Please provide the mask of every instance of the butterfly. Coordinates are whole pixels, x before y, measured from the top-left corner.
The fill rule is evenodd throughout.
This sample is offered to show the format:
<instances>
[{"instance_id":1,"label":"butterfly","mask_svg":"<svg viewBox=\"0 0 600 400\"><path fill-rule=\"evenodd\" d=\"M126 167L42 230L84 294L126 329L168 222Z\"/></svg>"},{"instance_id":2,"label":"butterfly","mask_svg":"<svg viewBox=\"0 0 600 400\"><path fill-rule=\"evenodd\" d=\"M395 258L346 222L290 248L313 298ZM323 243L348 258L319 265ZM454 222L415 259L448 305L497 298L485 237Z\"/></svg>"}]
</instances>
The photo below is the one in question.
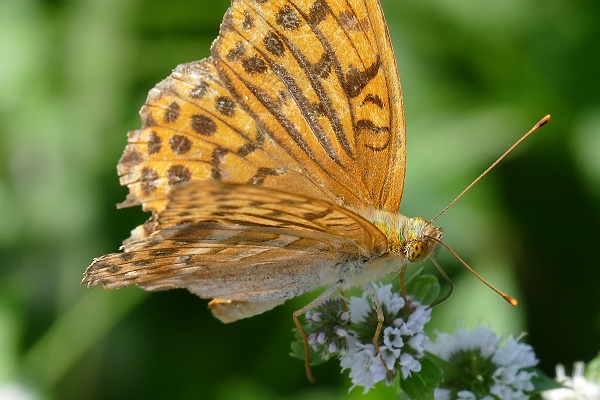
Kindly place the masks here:
<instances>
[{"instance_id":1,"label":"butterfly","mask_svg":"<svg viewBox=\"0 0 600 400\"><path fill-rule=\"evenodd\" d=\"M134 285L149 291L184 288L202 298L214 299L208 304L215 316L226 323L263 313L304 292L326 287L321 295L293 315L299 329L298 316L322 303L339 290L365 285L428 258L442 238L442 230L422 218L409 218L399 214L405 173L406 141L403 102L396 62L386 22L378 0L234 0L225 15L209 58L178 66L171 75L151 90L141 112L142 128L129 133L128 144L117 166L121 184L129 187L129 195L121 207L140 205L153 216L134 230L120 252L96 258L87 269L82 283L111 289Z\"/></svg>"}]
</instances>

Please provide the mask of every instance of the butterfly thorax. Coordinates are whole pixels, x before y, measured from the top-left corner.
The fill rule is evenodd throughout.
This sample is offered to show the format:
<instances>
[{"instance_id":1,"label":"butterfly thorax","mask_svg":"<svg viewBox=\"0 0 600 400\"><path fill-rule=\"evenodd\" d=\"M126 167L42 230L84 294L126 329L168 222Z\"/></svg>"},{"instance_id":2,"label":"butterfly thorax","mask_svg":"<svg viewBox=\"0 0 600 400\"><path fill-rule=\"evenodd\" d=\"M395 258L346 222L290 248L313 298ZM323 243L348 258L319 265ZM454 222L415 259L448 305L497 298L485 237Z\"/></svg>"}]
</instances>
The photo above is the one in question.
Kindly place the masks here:
<instances>
[{"instance_id":1,"label":"butterfly thorax","mask_svg":"<svg viewBox=\"0 0 600 400\"><path fill-rule=\"evenodd\" d=\"M380 230L384 233L388 241L388 253L405 259L411 262L418 262L427 259L433 252L436 246L442 238L442 228L431 225L426 219L419 217L410 218L403 215L390 213L382 210L370 209L364 209L359 211L361 215L372 223Z\"/></svg>"}]
</instances>

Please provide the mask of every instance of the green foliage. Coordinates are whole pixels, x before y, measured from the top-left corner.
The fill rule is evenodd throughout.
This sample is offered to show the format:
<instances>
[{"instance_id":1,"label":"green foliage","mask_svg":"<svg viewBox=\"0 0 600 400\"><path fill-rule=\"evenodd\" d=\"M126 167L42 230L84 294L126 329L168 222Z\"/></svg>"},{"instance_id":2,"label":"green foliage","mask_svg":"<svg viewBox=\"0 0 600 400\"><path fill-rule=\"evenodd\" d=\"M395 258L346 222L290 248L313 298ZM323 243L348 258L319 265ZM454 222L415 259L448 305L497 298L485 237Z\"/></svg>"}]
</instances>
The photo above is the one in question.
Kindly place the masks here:
<instances>
[{"instance_id":1,"label":"green foliage","mask_svg":"<svg viewBox=\"0 0 600 400\"><path fill-rule=\"evenodd\" d=\"M532 378L532 382L535 388L532 392L532 396L538 395L543 392L547 390L556 389L563 387L562 385L546 375L545 373L538 368L527 368L526 371L531 372L536 372L535 376Z\"/></svg>"},{"instance_id":2,"label":"green foliage","mask_svg":"<svg viewBox=\"0 0 600 400\"><path fill-rule=\"evenodd\" d=\"M593 360L586 364L584 375L586 379L590 381L595 382L600 384L600 352Z\"/></svg>"},{"instance_id":3,"label":"green foliage","mask_svg":"<svg viewBox=\"0 0 600 400\"><path fill-rule=\"evenodd\" d=\"M304 342L301 335L297 329L293 329L294 339L291 344L291 350L289 354L292 357L304 361L306 357L305 356L305 349ZM332 356L330 353L321 352L317 352L310 346L308 347L309 353L310 366L316 366L324 363L330 360Z\"/></svg>"},{"instance_id":4,"label":"green foliage","mask_svg":"<svg viewBox=\"0 0 600 400\"><path fill-rule=\"evenodd\" d=\"M416 274L412 276L406 283L406 291L416 300L423 304L431 304L438 298L440 291L440 286L437 276L426 274L422 274L423 270L419 269Z\"/></svg>"},{"instance_id":5,"label":"green foliage","mask_svg":"<svg viewBox=\"0 0 600 400\"><path fill-rule=\"evenodd\" d=\"M438 387L443 378L443 374L442 371L435 361L430 358L428 354L420 360L422 368L420 372L411 374L411 376L404 380L400 379L400 386L405 393L412 399L427 400L433 399L434 389Z\"/></svg>"}]
</instances>

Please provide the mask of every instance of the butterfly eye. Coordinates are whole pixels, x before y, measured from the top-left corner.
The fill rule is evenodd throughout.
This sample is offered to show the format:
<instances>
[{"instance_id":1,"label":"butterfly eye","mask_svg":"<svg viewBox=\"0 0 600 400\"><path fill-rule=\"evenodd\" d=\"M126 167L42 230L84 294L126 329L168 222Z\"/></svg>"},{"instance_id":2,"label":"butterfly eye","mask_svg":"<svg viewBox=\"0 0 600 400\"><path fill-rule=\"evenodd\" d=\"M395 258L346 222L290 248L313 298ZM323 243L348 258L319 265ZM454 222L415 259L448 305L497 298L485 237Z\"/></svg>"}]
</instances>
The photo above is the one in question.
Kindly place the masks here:
<instances>
[{"instance_id":1,"label":"butterfly eye","mask_svg":"<svg viewBox=\"0 0 600 400\"><path fill-rule=\"evenodd\" d=\"M416 241L408 244L408 248L407 255L410 262L418 262L424 260L429 253L428 250L428 246L424 242Z\"/></svg>"}]
</instances>

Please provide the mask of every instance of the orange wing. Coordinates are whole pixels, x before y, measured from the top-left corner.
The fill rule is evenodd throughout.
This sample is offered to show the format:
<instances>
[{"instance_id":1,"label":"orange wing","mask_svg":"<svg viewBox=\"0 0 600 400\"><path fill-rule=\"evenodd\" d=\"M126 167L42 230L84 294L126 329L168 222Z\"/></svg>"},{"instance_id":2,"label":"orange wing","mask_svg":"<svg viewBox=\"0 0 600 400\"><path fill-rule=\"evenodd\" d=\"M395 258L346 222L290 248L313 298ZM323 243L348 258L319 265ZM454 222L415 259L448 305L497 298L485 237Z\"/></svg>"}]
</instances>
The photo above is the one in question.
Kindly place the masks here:
<instances>
[{"instance_id":1,"label":"orange wing","mask_svg":"<svg viewBox=\"0 0 600 400\"><path fill-rule=\"evenodd\" d=\"M150 91L146 104L140 112L143 123L142 129L130 133L127 147L118 165L121 184L129 187L131 193L121 207L143 204L143 208L158 214L165 208L168 195L177 184L194 180L219 180L260 185L358 207L370 206L393 212L398 212L403 186L405 163L405 132L400 85L394 56L382 11L378 2L373 0L340 2L308 1L249 2L234 0L224 19L220 36L213 46L213 58L179 66L171 75ZM154 222L133 234L132 239L144 237L155 229Z\"/></svg>"},{"instance_id":2,"label":"orange wing","mask_svg":"<svg viewBox=\"0 0 600 400\"><path fill-rule=\"evenodd\" d=\"M235 99L248 112L263 131L290 154L308 176L321 187L329 199L337 203L361 207L369 206L396 213L399 208L403 186L405 166L405 129L399 78L387 27L379 2L374 0L350 1L251 1L234 0L223 21L219 37L213 45L212 52L220 77Z\"/></svg>"},{"instance_id":3,"label":"orange wing","mask_svg":"<svg viewBox=\"0 0 600 400\"><path fill-rule=\"evenodd\" d=\"M112 289L136 284L147 290L162 290L174 288L185 288L203 298L221 298L229 300L259 302L274 300L273 306L281 303L285 299L316 288L340 283L348 274L347 269L387 251L387 239L381 231L357 214L329 202L267 188L218 182L194 182L175 189L159 218L157 230L148 237L125 244L123 253L109 254L96 259L88 269L83 282L92 287L100 285Z\"/></svg>"},{"instance_id":4,"label":"orange wing","mask_svg":"<svg viewBox=\"0 0 600 400\"><path fill-rule=\"evenodd\" d=\"M117 166L121 184L129 187L130 193L120 207L143 204L144 210L158 214L165 208L168 196L175 186L195 180L224 180L238 183L261 184L271 187L323 198L323 194L291 157L256 125L252 118L238 106L221 83L211 58L178 66L171 76L161 82L150 92L146 103L140 112L143 123L142 129L129 133L128 144ZM144 237L155 228L151 222L131 238Z\"/></svg>"}]
</instances>

